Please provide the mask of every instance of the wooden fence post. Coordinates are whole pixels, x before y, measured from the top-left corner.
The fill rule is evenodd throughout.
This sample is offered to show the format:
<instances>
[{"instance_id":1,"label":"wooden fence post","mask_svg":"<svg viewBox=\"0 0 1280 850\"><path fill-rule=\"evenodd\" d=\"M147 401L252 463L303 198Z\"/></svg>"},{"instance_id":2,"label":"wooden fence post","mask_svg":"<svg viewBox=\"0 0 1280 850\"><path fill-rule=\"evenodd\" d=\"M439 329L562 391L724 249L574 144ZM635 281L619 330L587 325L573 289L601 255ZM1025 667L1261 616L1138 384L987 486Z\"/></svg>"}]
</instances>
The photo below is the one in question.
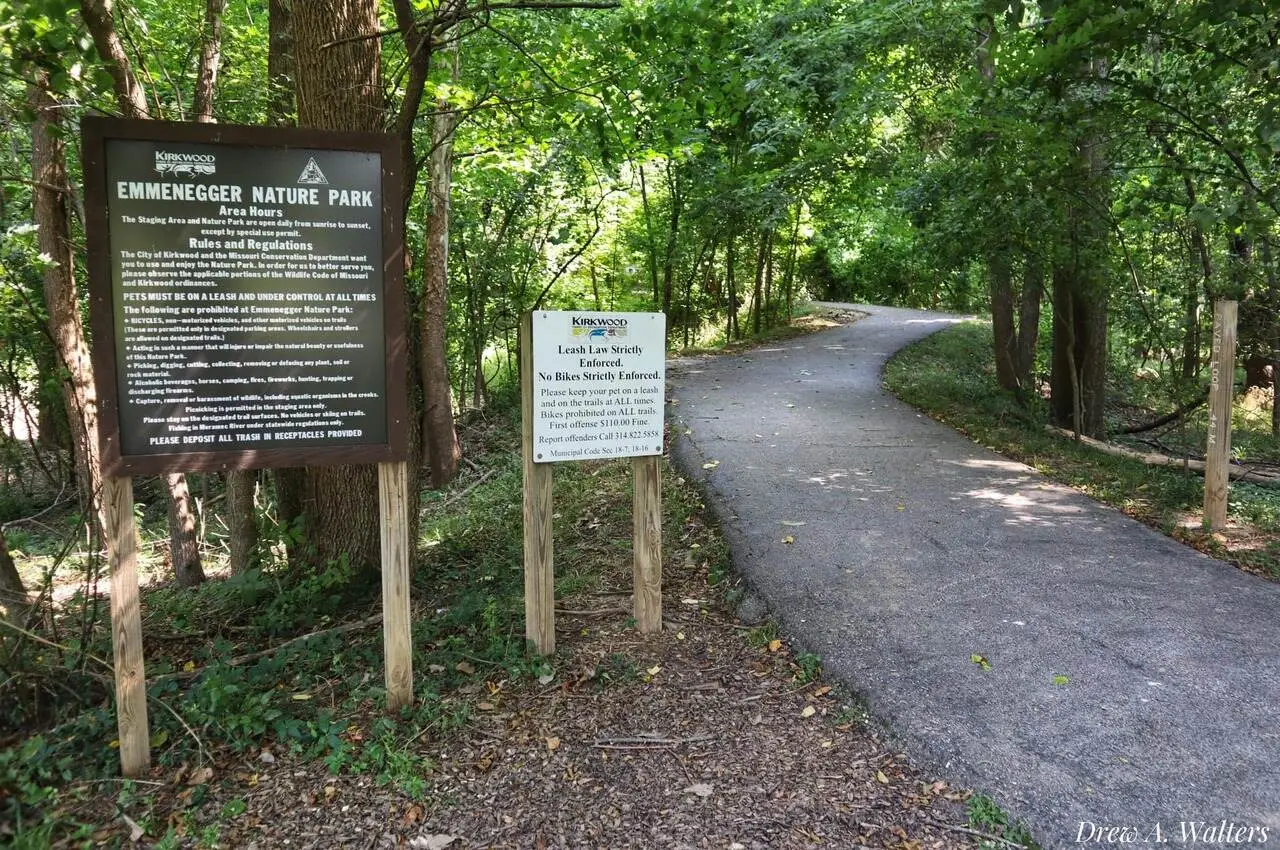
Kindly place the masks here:
<instances>
[{"instance_id":1,"label":"wooden fence post","mask_svg":"<svg viewBox=\"0 0 1280 850\"><path fill-rule=\"evenodd\" d=\"M111 589L110 607L119 748L122 776L137 777L150 767L150 743L137 569L137 539L133 508L132 478L107 476L103 478L102 495Z\"/></svg>"},{"instance_id":2,"label":"wooden fence post","mask_svg":"<svg viewBox=\"0 0 1280 850\"><path fill-rule=\"evenodd\" d=\"M1237 330L1237 301L1216 301L1214 307L1209 414L1204 492L1204 521L1210 530L1218 530L1226 525L1227 518L1231 432L1232 401Z\"/></svg>"},{"instance_id":3,"label":"wooden fence post","mask_svg":"<svg viewBox=\"0 0 1280 850\"><path fill-rule=\"evenodd\" d=\"M534 415L533 376L532 312L526 312L521 321L519 339L519 357L522 415L523 497L523 538L526 628L526 639L532 643L537 653L547 655L555 651L553 542L552 521L553 510L552 469L551 463L535 463L533 440Z\"/></svg>"},{"instance_id":4,"label":"wooden fence post","mask_svg":"<svg viewBox=\"0 0 1280 850\"><path fill-rule=\"evenodd\" d=\"M660 632L662 628L662 528L660 456L639 456L633 458L634 489L633 504L633 549L634 617L641 633L648 634Z\"/></svg>"},{"instance_id":5,"label":"wooden fence post","mask_svg":"<svg viewBox=\"0 0 1280 850\"><path fill-rule=\"evenodd\" d=\"M408 505L409 474L407 462L395 462L378 464L381 527L382 581L384 657L388 709L394 710L413 702L412 651L410 601L410 553Z\"/></svg>"}]
</instances>

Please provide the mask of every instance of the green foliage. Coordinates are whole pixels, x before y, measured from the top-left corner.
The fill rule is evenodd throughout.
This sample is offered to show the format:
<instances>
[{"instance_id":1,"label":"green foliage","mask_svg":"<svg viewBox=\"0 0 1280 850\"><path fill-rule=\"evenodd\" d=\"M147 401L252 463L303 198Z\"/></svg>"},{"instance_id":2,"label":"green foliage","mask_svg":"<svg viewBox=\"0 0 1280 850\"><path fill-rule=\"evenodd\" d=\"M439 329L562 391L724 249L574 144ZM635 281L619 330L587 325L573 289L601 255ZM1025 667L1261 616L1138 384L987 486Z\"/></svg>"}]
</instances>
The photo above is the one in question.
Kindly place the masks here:
<instances>
[{"instance_id":1,"label":"green foliage","mask_svg":"<svg viewBox=\"0 0 1280 850\"><path fill-rule=\"evenodd\" d=\"M965 804L969 826L995 836L1004 842L1022 847L1028 850L1038 850L1039 845L1034 839L1025 823L1021 820L1011 823L1009 816L991 797L981 794L976 794ZM994 848L1002 845L990 840L984 839L980 845L984 848Z\"/></svg>"},{"instance_id":2,"label":"green foliage","mask_svg":"<svg viewBox=\"0 0 1280 850\"><path fill-rule=\"evenodd\" d=\"M822 662L820 656L803 651L796 655L795 661L798 671L796 678L800 683L807 683L815 681L820 677L822 670Z\"/></svg>"},{"instance_id":3,"label":"green foliage","mask_svg":"<svg viewBox=\"0 0 1280 850\"><path fill-rule=\"evenodd\" d=\"M988 326L975 321L939 333L898 353L885 368L886 385L900 398L965 433L978 442L1039 469L1043 473L1166 531L1177 529L1185 516L1199 511L1203 501L1203 478L1173 468L1148 466L1139 461L1100 453L1088 446L1050 433L1043 427L1045 418L1039 403L1033 399L1029 411L995 384ZM1276 528L1278 496L1272 488L1232 484L1229 508L1230 516L1257 523L1259 530L1271 534ZM1280 575L1280 561L1272 547L1214 552L1222 557L1271 575Z\"/></svg>"}]
</instances>

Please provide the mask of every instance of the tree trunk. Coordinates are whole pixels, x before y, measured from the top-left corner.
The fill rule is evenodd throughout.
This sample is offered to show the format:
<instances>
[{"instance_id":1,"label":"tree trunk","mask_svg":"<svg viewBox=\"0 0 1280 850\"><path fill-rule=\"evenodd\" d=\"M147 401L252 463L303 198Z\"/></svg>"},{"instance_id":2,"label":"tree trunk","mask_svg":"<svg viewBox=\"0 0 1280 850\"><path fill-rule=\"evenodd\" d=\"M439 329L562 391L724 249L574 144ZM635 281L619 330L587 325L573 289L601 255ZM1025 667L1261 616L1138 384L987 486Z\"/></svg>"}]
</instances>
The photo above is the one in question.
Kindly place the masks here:
<instances>
[{"instance_id":1,"label":"tree trunk","mask_svg":"<svg viewBox=\"0 0 1280 850\"><path fill-rule=\"evenodd\" d=\"M1107 176L1108 163L1101 130L1084 126L1076 140L1076 154L1068 176L1079 194L1070 200L1067 219L1070 259L1060 259L1053 273L1053 357L1051 377L1051 414L1055 423L1097 439L1105 438L1104 416L1108 307L1107 253L1109 249L1109 225L1101 212L1110 208L1110 192ZM1098 85L1105 85L1107 67L1105 62L1096 58L1089 63L1088 72Z\"/></svg>"},{"instance_id":2,"label":"tree trunk","mask_svg":"<svg viewBox=\"0 0 1280 850\"><path fill-rule=\"evenodd\" d=\"M191 508L191 500L185 476L180 473L172 473L165 477L170 495L168 514L168 524L170 535L170 555L177 584L184 587L194 587L206 580L202 569L197 537L195 516Z\"/></svg>"},{"instance_id":3,"label":"tree trunk","mask_svg":"<svg viewBox=\"0 0 1280 850\"><path fill-rule=\"evenodd\" d=\"M1273 381L1273 398L1271 424L1272 436L1280 436L1280 405L1275 397L1280 396L1280 365L1280 282L1277 278L1277 271L1270 236L1265 233L1260 240L1261 252L1267 278L1267 287L1269 311L1269 318L1267 330Z\"/></svg>"},{"instance_id":4,"label":"tree trunk","mask_svg":"<svg viewBox=\"0 0 1280 850\"><path fill-rule=\"evenodd\" d=\"M213 122L213 104L221 52L222 16L227 0L206 0L204 32L192 111L195 121L204 123Z\"/></svg>"},{"instance_id":5,"label":"tree trunk","mask_svg":"<svg viewBox=\"0 0 1280 850\"><path fill-rule=\"evenodd\" d=\"M279 125L291 125L294 121L294 44L292 14L293 0L269 0L269 36L267 66L268 87L267 112L270 120Z\"/></svg>"},{"instance_id":6,"label":"tree trunk","mask_svg":"<svg viewBox=\"0 0 1280 850\"><path fill-rule=\"evenodd\" d=\"M791 236L786 267L784 272L785 310L785 322L789 323L792 317L793 309L794 274L798 253L798 234L801 222L802 206L797 203L796 210L796 219Z\"/></svg>"},{"instance_id":7,"label":"tree trunk","mask_svg":"<svg viewBox=\"0 0 1280 850\"><path fill-rule=\"evenodd\" d=\"M255 496L257 473L245 470L232 470L225 475L230 566L233 573L243 573L259 565L259 559Z\"/></svg>"},{"instance_id":8,"label":"tree trunk","mask_svg":"<svg viewBox=\"0 0 1280 850\"><path fill-rule=\"evenodd\" d=\"M997 382L1001 388L1013 392L1019 389L1016 364L1017 337L1014 319L1014 298L1012 280L1012 269L1008 252L1004 249L990 252L987 263L990 293L994 352Z\"/></svg>"},{"instance_id":9,"label":"tree trunk","mask_svg":"<svg viewBox=\"0 0 1280 850\"><path fill-rule=\"evenodd\" d=\"M771 229L768 234L768 245L766 250L764 278L764 296L763 303L765 315L765 328L771 328L775 325L774 316L774 309L772 303L774 284L774 233Z\"/></svg>"},{"instance_id":10,"label":"tree trunk","mask_svg":"<svg viewBox=\"0 0 1280 850\"><path fill-rule=\"evenodd\" d=\"M657 252L653 237L652 212L647 190L646 174L642 163L637 165L646 233L647 265L651 281L652 293L652 302L656 308L660 301L660 295L657 265Z\"/></svg>"},{"instance_id":11,"label":"tree trunk","mask_svg":"<svg viewBox=\"0 0 1280 850\"><path fill-rule=\"evenodd\" d=\"M731 234L728 240L726 251L726 297L727 301L726 320L726 342L733 341L737 328L737 318L738 300L735 277L735 254L736 238Z\"/></svg>"},{"instance_id":12,"label":"tree trunk","mask_svg":"<svg viewBox=\"0 0 1280 850\"><path fill-rule=\"evenodd\" d=\"M257 536L256 507L253 497L257 473L245 470L231 470L225 474L227 524L229 532L230 567L234 573L244 572L257 563ZM226 0L206 0L205 29L196 89L193 98L192 111L198 123L214 123L213 104L221 52L222 18ZM180 533L176 530L190 527L193 535L188 539L175 539L170 543L173 550L194 554L197 571L199 567L198 541L194 535L195 522L181 516L184 509L178 507L186 486L184 480L175 488L171 488L170 520L171 536ZM271 54L275 47L273 42L269 47L268 61L270 69Z\"/></svg>"},{"instance_id":13,"label":"tree trunk","mask_svg":"<svg viewBox=\"0 0 1280 850\"><path fill-rule=\"evenodd\" d=\"M1044 288L1044 268L1038 256L1027 250L1024 255L1023 283L1020 298L1016 354L1014 362L1015 375L1022 393L1031 393L1035 386L1033 374L1039 333L1040 314Z\"/></svg>"},{"instance_id":14,"label":"tree trunk","mask_svg":"<svg viewBox=\"0 0 1280 850\"><path fill-rule=\"evenodd\" d=\"M670 316L675 274L675 255L678 242L681 211L683 198L679 188L678 173L673 167L669 158L666 166L671 208L671 214L667 242L665 248L662 282L662 313ZM674 329L668 320L666 326L668 337Z\"/></svg>"},{"instance_id":15,"label":"tree trunk","mask_svg":"<svg viewBox=\"0 0 1280 850\"><path fill-rule=\"evenodd\" d=\"M0 605L5 606L8 619L18 622L25 620L29 602L26 590L7 546L3 527L0 525Z\"/></svg>"},{"instance_id":16,"label":"tree trunk","mask_svg":"<svg viewBox=\"0 0 1280 850\"><path fill-rule=\"evenodd\" d=\"M124 117L141 119L150 117L145 94L131 67L128 55L116 29L112 12L113 0L81 0L81 14L99 55L103 60L112 79L117 103Z\"/></svg>"},{"instance_id":17,"label":"tree trunk","mask_svg":"<svg viewBox=\"0 0 1280 850\"><path fill-rule=\"evenodd\" d=\"M1183 296L1184 332L1181 371L1183 378L1189 380L1197 374L1200 363L1201 332L1200 327L1200 293L1202 289L1210 289L1212 280L1212 265L1203 230L1199 224L1192 222L1191 227L1191 246L1194 261L1200 266L1200 277L1189 276Z\"/></svg>"},{"instance_id":18,"label":"tree trunk","mask_svg":"<svg viewBox=\"0 0 1280 850\"><path fill-rule=\"evenodd\" d=\"M423 399L423 457L430 474L430 485L438 490L454 480L461 455L453 414L447 355L447 340L449 229L453 139L458 122L447 100L437 102L437 112L433 125L429 181L429 208L426 225L426 258L421 306L422 321L420 334L421 384ZM456 80L460 71L456 41L446 49L452 58L452 77Z\"/></svg>"},{"instance_id":19,"label":"tree trunk","mask_svg":"<svg viewBox=\"0 0 1280 850\"><path fill-rule=\"evenodd\" d=\"M760 241L757 251L756 264L752 293L752 300L750 314L752 325L752 334L757 337L761 334L762 320L763 290L763 282L765 259L768 248L769 241L765 232L761 230Z\"/></svg>"},{"instance_id":20,"label":"tree trunk","mask_svg":"<svg viewBox=\"0 0 1280 850\"><path fill-rule=\"evenodd\" d=\"M65 143L61 137L61 106L47 91L47 75L42 71L29 89L30 103L35 116L32 134L33 211L38 228L39 251L53 261L43 271L43 298L49 318L49 329L60 365L62 400L72 435L76 473L80 489L81 510L101 529L100 503L101 483L96 392L90 355L84 332L75 280L70 233Z\"/></svg>"},{"instance_id":21,"label":"tree trunk","mask_svg":"<svg viewBox=\"0 0 1280 850\"><path fill-rule=\"evenodd\" d=\"M297 109L299 126L328 130L377 131L383 130L383 97L380 70L378 4L373 0L309 0L293 7ZM346 555L356 569L373 569L380 563L379 502L376 467L342 465L307 468L301 503L310 539L314 545L313 559L319 565Z\"/></svg>"},{"instance_id":22,"label":"tree trunk","mask_svg":"<svg viewBox=\"0 0 1280 850\"><path fill-rule=\"evenodd\" d=\"M1095 439L1105 439L1104 409L1105 394L1107 305L1105 294L1089 278L1082 278L1078 269L1063 267L1055 270L1053 292L1053 352L1051 376L1051 412L1054 423Z\"/></svg>"}]
</instances>

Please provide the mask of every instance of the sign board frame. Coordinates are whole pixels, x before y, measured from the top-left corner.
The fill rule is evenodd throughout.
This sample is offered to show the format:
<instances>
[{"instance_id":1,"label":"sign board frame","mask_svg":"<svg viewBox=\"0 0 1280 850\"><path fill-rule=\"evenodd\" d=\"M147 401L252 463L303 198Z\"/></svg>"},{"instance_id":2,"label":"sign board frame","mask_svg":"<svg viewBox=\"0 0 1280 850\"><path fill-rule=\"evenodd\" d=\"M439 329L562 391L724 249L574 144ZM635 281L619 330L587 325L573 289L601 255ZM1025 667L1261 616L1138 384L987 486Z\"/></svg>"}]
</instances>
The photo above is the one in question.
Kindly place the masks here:
<instances>
[{"instance_id":1,"label":"sign board frame","mask_svg":"<svg viewBox=\"0 0 1280 850\"><path fill-rule=\"evenodd\" d=\"M631 458L634 482L633 497L633 614L641 634L654 634L662 631L662 541L661 462L665 433L665 315L660 313L635 314L570 311L567 315L615 317L642 316L657 320L659 353L661 360L657 406L658 429L655 448L637 445L642 454L614 454L544 459L534 445L538 400L535 395L538 342L535 314L555 311L528 311L521 316L519 335L523 478L522 510L526 640L540 656L555 652L553 501L553 468L556 463L580 459ZM555 326L541 323L544 330ZM593 382L578 380L583 386Z\"/></svg>"},{"instance_id":2,"label":"sign board frame","mask_svg":"<svg viewBox=\"0 0 1280 850\"><path fill-rule=\"evenodd\" d=\"M658 312L553 311L539 310L531 312L533 367L532 371L534 460L539 463L662 455L663 446L666 316Z\"/></svg>"},{"instance_id":3,"label":"sign board frame","mask_svg":"<svg viewBox=\"0 0 1280 850\"><path fill-rule=\"evenodd\" d=\"M136 777L149 768L150 755L132 481L135 474L355 463L378 463L382 558L383 624L387 708L395 709L413 702L410 580L408 435L407 342L403 296L404 251L402 212L399 205L401 170L399 141L388 135L86 117L81 124L84 169L91 327L94 331L93 359L98 396L104 529L112 587L110 605L120 759L123 776ZM123 452L120 428L115 263L110 227L107 146L111 140L146 143L171 143L323 153L337 151L377 155L379 207L372 202L372 189L359 189L363 207L376 211L355 226L326 224L335 229L371 230L375 219L381 231L380 250L349 271L357 279L380 285L382 324L378 331L383 350L370 361L383 369L376 397L385 405L385 439L375 442L260 448L231 447L221 451L182 451L148 454ZM162 157L157 150L153 162L162 177L191 172L214 173L213 162ZM300 172L299 183L325 183L312 157ZM334 280L333 276L284 275L283 279ZM180 280L177 268L168 279ZM172 225L195 226L188 220Z\"/></svg>"},{"instance_id":4,"label":"sign board frame","mask_svg":"<svg viewBox=\"0 0 1280 850\"><path fill-rule=\"evenodd\" d=\"M92 353L99 394L100 441L104 473L110 476L274 467L401 462L408 457L408 404L406 383L407 347L403 285L404 266L402 221L398 211L402 165L398 141L390 135L215 124L195 124L90 116L82 120L90 323L95 338ZM323 444L282 447L232 447L158 453L128 453L122 443L119 393L122 364L117 353L116 312L118 293L112 274L117 251L112 244L107 144L114 140L212 146L238 155L255 148L288 151L348 151L374 154L381 160L380 207L374 211L381 228L381 252L373 273L375 288L380 274L382 304L383 380L371 388L385 403L386 439L379 442L347 442L337 437Z\"/></svg>"}]
</instances>

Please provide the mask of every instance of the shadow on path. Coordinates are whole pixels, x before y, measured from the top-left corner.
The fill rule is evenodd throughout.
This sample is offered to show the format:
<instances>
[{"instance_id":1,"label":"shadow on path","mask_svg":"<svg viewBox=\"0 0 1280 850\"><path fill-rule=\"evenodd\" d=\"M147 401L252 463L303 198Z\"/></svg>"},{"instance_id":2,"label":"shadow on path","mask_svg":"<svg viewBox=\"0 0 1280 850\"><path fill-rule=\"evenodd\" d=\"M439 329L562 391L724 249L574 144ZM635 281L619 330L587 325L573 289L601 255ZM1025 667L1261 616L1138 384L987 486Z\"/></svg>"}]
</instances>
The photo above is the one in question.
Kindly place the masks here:
<instances>
[{"instance_id":1,"label":"shadow on path","mask_svg":"<svg viewBox=\"0 0 1280 850\"><path fill-rule=\"evenodd\" d=\"M881 387L881 369L892 352L959 320L939 314L861 306L870 316L852 325L736 355L674 361L668 369L676 460L689 478L705 481L710 503L722 517L735 564L790 634L823 658L826 671L861 695L913 752L951 776L990 794L1049 847L1072 845L1103 827L1132 827L1153 845L1157 823L1167 844L1238 844L1280 842L1280 588L1187 548L1015 462L994 454L899 402ZM970 660L975 653L989 660L988 670Z\"/></svg>"}]
</instances>

